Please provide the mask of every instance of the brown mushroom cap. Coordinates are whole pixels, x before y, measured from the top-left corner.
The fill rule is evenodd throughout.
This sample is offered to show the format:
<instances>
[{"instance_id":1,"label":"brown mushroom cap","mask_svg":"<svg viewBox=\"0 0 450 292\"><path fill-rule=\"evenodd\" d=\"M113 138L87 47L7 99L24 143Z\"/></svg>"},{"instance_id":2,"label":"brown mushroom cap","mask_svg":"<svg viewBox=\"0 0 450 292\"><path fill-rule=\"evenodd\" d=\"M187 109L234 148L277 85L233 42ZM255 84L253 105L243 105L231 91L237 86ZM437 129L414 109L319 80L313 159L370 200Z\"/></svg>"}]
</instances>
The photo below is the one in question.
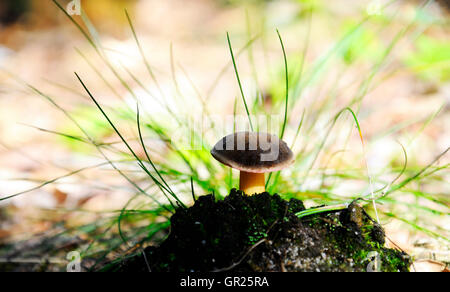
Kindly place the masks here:
<instances>
[{"instance_id":1,"label":"brown mushroom cap","mask_svg":"<svg viewBox=\"0 0 450 292\"><path fill-rule=\"evenodd\" d=\"M294 162L294 156L292 152L285 142L279 139L277 136L266 133L244 132L237 132L223 138L215 145L211 151L213 157L220 162L231 167L242 171L254 173L262 173L278 171L285 168Z\"/></svg>"}]
</instances>

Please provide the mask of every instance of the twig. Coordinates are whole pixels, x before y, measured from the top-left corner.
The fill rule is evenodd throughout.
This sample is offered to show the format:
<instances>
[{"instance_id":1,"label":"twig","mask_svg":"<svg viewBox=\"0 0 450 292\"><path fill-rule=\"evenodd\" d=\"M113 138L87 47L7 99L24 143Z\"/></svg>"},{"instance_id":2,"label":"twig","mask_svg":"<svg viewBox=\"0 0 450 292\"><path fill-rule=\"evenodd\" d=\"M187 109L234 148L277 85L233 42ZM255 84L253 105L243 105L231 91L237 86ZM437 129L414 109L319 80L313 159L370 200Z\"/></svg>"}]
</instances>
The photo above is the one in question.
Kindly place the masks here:
<instances>
[{"instance_id":1,"label":"twig","mask_svg":"<svg viewBox=\"0 0 450 292\"><path fill-rule=\"evenodd\" d=\"M247 250L247 252L241 258L239 261L234 263L230 266L225 268L213 270L213 272L223 272L228 271L241 264L246 257L250 254L250 252L262 243L268 241L265 238L259 241Z\"/></svg>"}]
</instances>

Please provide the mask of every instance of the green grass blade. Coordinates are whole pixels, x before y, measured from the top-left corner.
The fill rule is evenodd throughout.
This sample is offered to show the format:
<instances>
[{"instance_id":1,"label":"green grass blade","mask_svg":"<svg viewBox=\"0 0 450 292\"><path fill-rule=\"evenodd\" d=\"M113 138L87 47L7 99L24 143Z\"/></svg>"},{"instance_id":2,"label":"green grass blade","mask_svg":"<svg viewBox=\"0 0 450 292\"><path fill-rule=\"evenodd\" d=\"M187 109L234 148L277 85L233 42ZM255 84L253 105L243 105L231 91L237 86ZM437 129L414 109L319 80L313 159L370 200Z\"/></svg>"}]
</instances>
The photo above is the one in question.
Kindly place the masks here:
<instances>
[{"instance_id":1,"label":"green grass blade","mask_svg":"<svg viewBox=\"0 0 450 292\"><path fill-rule=\"evenodd\" d=\"M251 131L254 131L253 123L252 122L251 117L248 106L246 100L241 82L239 75L235 58L233 51L231 42L230 37L228 32L227 35L228 44L232 60L235 72L239 87L241 95L245 108L249 121Z\"/></svg>"},{"instance_id":2,"label":"green grass blade","mask_svg":"<svg viewBox=\"0 0 450 292\"><path fill-rule=\"evenodd\" d=\"M288 117L289 96L289 81L288 62L285 47L280 33L278 29L277 28L277 32L281 46L283 54L285 70L285 104L284 119L281 130L280 135L280 139L283 139L285 133Z\"/></svg>"},{"instance_id":3,"label":"green grass blade","mask_svg":"<svg viewBox=\"0 0 450 292\"><path fill-rule=\"evenodd\" d=\"M143 59L146 69L153 81L157 87L162 96L164 97L164 93L161 87L160 86L158 81L146 57L142 46L140 42L136 32L132 21L127 10L125 10L125 13L131 30L135 41L138 48Z\"/></svg>"}]
</instances>

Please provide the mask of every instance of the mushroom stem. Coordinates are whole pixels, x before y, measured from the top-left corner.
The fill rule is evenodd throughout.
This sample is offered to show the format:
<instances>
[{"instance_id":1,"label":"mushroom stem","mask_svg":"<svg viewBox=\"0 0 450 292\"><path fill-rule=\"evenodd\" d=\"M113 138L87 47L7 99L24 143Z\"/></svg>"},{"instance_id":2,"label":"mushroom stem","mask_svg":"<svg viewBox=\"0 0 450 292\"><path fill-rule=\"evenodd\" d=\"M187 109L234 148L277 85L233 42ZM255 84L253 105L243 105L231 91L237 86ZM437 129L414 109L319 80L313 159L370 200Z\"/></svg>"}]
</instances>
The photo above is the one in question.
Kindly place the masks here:
<instances>
[{"instance_id":1,"label":"mushroom stem","mask_svg":"<svg viewBox=\"0 0 450 292\"><path fill-rule=\"evenodd\" d=\"M259 194L265 192L265 177L264 173L253 173L241 171L240 174L240 190L244 192L245 194L250 195Z\"/></svg>"}]
</instances>

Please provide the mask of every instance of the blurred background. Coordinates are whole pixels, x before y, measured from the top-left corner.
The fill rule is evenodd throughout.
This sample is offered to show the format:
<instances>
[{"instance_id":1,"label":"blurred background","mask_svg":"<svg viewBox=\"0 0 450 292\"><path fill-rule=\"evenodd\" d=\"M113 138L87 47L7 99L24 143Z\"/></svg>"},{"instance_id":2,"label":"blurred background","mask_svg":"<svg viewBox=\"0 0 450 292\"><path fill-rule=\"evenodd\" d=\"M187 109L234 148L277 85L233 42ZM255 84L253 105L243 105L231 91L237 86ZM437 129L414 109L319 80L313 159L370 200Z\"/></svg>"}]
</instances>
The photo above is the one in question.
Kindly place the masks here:
<instances>
[{"instance_id":1,"label":"blurred background","mask_svg":"<svg viewBox=\"0 0 450 292\"><path fill-rule=\"evenodd\" d=\"M230 34L244 90L251 105L261 100L260 112L283 114L285 79L283 56L276 29L281 32L289 66L291 100L286 141L292 141L303 116L305 121L295 149L311 167L300 165L286 175L274 191L305 200L308 206L339 202L367 194L370 173L375 184L383 185L401 174L403 181L413 176L404 190L392 193L379 208L386 208L382 222L392 243L415 256L415 269L442 271L449 262L450 192L449 154L439 156L450 147L450 52L449 1L319 0L94 0L81 0L81 8L87 17L73 16L94 41L100 43L108 62L103 59L73 23L52 1L2 0L0 4L0 198L13 197L0 201L0 267L14 270L59 269L66 264L65 252L87 248L102 236L111 240L118 231L103 221L116 215L135 194L128 181L112 169L91 144L80 142L81 133L58 107L68 111L95 140L116 145L120 141L79 84L73 72L78 72L91 91L106 108L116 110L115 120L141 158L145 155L136 139L136 129L132 119L126 118L128 108L135 108L134 97L138 97L147 114L161 120L167 132L177 123L159 103L150 100L150 92L160 100L166 100L177 116L184 117L204 114L201 109L207 99L209 113L223 115L244 112L230 56L226 32ZM198 175L197 188L199 197L213 190L224 197L227 193L226 170L215 171L197 166L192 172ZM349 105L357 114L365 144L364 150L350 115L338 120L326 144L319 147L336 113ZM172 157L158 139L149 137L148 142L155 162L164 169ZM176 190L190 200L189 175L180 175ZM124 10L129 13L142 49L157 81L149 74ZM106 246L98 245L97 250L109 249L117 252L103 257L110 259L121 253L120 242ZM165 220L147 218L130 223L130 229ZM141 170L134 165L123 164L118 168L134 177ZM401 173L405 160L402 145L407 153L407 170ZM171 169L186 173L174 160ZM313 154L317 148L323 150L315 159ZM210 144L222 137L212 135ZM117 151L126 151L125 145L120 144ZM71 2L60 0L64 8ZM169 98L178 94L184 98Z\"/></svg>"}]
</instances>

